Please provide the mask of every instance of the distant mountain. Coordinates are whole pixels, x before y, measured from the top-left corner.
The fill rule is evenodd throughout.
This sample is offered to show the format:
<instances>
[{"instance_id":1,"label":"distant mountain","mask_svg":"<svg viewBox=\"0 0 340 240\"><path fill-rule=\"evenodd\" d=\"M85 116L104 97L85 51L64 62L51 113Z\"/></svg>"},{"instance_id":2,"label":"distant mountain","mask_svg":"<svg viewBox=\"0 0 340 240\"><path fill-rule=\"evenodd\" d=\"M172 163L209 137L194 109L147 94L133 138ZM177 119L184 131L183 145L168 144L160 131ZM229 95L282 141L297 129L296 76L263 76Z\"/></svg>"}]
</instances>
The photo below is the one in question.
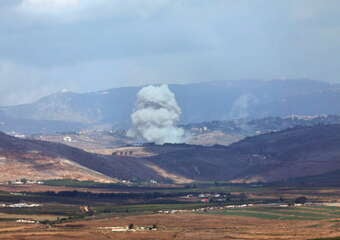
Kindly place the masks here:
<instances>
[{"instance_id":1,"label":"distant mountain","mask_svg":"<svg viewBox=\"0 0 340 240\"><path fill-rule=\"evenodd\" d=\"M24 177L30 179L73 178L99 180L103 181L109 179L122 179L144 181L155 180L165 182L173 181L180 183L187 183L191 181L209 181L222 180L237 183L269 182L287 181L304 178L315 185L319 184L318 179L325 179L329 176L328 184L339 185L337 174L340 170L340 125L319 125L311 127L298 127L278 132L269 133L248 138L228 146L214 146L208 147L184 144L146 145L139 147L127 147L113 155L105 155L93 154L62 144L16 138L0 133L0 181L4 181ZM139 156L134 154L139 152Z\"/></svg>"},{"instance_id":2,"label":"distant mountain","mask_svg":"<svg viewBox=\"0 0 340 240\"><path fill-rule=\"evenodd\" d=\"M123 88L119 89L114 89L106 91L80 94L68 92L59 92L43 98L34 103L0 108L0 110L7 116L19 119L48 120L71 122L77 122L85 124L92 124L105 123L127 125L126 122L129 122L129 115L132 110L138 88Z\"/></svg>"},{"instance_id":3,"label":"distant mountain","mask_svg":"<svg viewBox=\"0 0 340 240\"><path fill-rule=\"evenodd\" d=\"M87 127L87 125L82 123L76 122L66 121L44 120L36 120L32 119L16 118L8 116L2 112L0 112L0 131L2 131L14 134L25 134L42 133L49 134L59 132L72 132L79 131L82 129Z\"/></svg>"},{"instance_id":4,"label":"distant mountain","mask_svg":"<svg viewBox=\"0 0 340 240\"><path fill-rule=\"evenodd\" d=\"M308 80L283 80L267 81L249 80L247 81L209 82L203 83L176 85L170 85L171 89L175 94L183 113L182 118L182 124L197 122L246 118L260 118L272 116L305 115L340 114L340 85ZM76 122L93 125L98 124L110 124L116 127L128 128L130 124L130 115L133 109L139 87L125 87L96 92L78 94L70 92L61 92L42 98L34 103L0 108L0 110L5 116L17 119L46 120Z\"/></svg>"}]
</instances>

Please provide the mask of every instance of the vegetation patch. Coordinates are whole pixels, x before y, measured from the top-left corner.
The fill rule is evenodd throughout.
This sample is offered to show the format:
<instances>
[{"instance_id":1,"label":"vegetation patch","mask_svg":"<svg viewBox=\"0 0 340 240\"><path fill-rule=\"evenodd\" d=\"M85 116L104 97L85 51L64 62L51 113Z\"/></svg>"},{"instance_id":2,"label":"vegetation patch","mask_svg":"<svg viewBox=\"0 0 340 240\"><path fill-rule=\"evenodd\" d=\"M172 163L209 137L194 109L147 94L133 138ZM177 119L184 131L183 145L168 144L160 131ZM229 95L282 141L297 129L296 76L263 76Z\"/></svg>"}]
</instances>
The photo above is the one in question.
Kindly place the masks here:
<instances>
[{"instance_id":1,"label":"vegetation patch","mask_svg":"<svg viewBox=\"0 0 340 240\"><path fill-rule=\"evenodd\" d=\"M331 212L328 208L310 207L289 207L285 208L277 207L250 207L246 208L241 208L222 210L213 211L207 213L214 214L230 215L239 216L253 217L266 219L289 220L318 220L329 219L340 218L340 211L335 211ZM320 211L324 209L324 212Z\"/></svg>"}]
</instances>

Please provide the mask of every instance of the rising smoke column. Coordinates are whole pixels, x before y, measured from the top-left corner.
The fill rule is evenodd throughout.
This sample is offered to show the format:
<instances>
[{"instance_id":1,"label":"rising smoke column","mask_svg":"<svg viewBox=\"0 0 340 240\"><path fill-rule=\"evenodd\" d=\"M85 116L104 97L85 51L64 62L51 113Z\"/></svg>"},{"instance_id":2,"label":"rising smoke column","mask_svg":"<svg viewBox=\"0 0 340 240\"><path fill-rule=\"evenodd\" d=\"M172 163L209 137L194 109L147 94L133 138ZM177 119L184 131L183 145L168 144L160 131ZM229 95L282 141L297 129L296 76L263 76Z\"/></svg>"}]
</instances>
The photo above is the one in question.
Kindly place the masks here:
<instances>
[{"instance_id":1,"label":"rising smoke column","mask_svg":"<svg viewBox=\"0 0 340 240\"><path fill-rule=\"evenodd\" d=\"M131 117L133 128L128 131L128 135L132 137L139 137L146 141L158 144L171 143L178 143L183 141L184 131L183 129L176 126L176 125L180 119L181 110L176 100L174 93L169 89L167 85L155 86L150 85L141 89L137 95L136 109L131 115Z\"/></svg>"}]
</instances>

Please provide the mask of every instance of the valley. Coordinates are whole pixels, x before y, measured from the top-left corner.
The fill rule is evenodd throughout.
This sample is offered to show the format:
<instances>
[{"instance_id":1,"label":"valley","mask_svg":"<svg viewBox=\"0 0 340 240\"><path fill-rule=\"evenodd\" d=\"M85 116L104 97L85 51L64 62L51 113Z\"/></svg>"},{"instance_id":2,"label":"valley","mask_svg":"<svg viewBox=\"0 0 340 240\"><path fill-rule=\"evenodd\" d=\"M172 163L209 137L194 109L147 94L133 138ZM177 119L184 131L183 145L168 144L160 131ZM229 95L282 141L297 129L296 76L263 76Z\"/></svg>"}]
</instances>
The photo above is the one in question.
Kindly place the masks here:
<instances>
[{"instance_id":1,"label":"valley","mask_svg":"<svg viewBox=\"0 0 340 240\"><path fill-rule=\"evenodd\" d=\"M56 119L53 111L42 118L37 113L34 118L27 116L27 108L36 112L43 111L46 101L56 102L69 105L75 99L84 97L69 92L48 97L35 104L2 109L0 117L4 120L0 127L7 133L0 132L0 232L0 239L26 240L47 239L165 239L253 239L338 239L340 230L340 148L340 118L336 115L296 115L253 119L248 117L238 119L206 121L184 123L177 126L184 131L184 143L172 143L156 144L137 137L129 136L127 127L120 124L114 126L99 118L94 120L90 110L86 116L79 112L74 116L75 111L64 105L62 114ZM92 98L98 98L98 94L93 94ZM67 101L63 101L66 93Z\"/></svg>"},{"instance_id":2,"label":"valley","mask_svg":"<svg viewBox=\"0 0 340 240\"><path fill-rule=\"evenodd\" d=\"M44 239L156 239L291 239L336 239L340 230L340 206L339 165L340 124L325 125L297 126L279 131L270 131L266 133L247 136L241 140L227 146L219 145L208 146L184 144L170 144L156 145L151 143L135 144L114 144L116 138L114 134L91 133L87 139L84 134L49 135L42 137L19 138L0 133L0 166L2 170L0 189L0 239L23 239L27 240Z\"/></svg>"},{"instance_id":3,"label":"valley","mask_svg":"<svg viewBox=\"0 0 340 240\"><path fill-rule=\"evenodd\" d=\"M72 239L76 238L87 239L190 239L194 238L199 239L266 239L309 239L339 237L340 206L338 200L340 196L340 188L303 188L242 185L219 183L210 184L197 182L196 186L175 185L147 187L137 186L126 187L109 184L93 184L85 183L59 182L63 187L56 186L47 182L44 186L48 187L48 191L44 191L42 186L28 185L21 186L15 190L15 194L7 192L10 188L1 185L0 202L13 203L17 202L34 203L40 203L38 207L16 208L0 207L0 239ZM224 201L215 201L222 198ZM77 186L76 191L72 185ZM209 201L205 202L206 197Z\"/></svg>"},{"instance_id":4,"label":"valley","mask_svg":"<svg viewBox=\"0 0 340 240\"><path fill-rule=\"evenodd\" d=\"M0 240L340 240L340 44L340 1L304 0L275 1L253 0L230 1L156 0L0 0Z\"/></svg>"}]
</instances>

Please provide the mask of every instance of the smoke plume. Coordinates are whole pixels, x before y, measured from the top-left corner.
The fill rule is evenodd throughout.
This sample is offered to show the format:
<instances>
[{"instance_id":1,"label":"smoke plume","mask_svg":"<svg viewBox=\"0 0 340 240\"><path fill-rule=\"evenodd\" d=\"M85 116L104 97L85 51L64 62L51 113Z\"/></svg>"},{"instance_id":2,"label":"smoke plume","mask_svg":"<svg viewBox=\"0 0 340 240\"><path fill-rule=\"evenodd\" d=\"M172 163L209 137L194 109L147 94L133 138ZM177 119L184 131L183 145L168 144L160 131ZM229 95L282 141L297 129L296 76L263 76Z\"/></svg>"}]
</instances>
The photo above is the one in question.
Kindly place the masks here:
<instances>
[{"instance_id":1,"label":"smoke plume","mask_svg":"<svg viewBox=\"0 0 340 240\"><path fill-rule=\"evenodd\" d=\"M244 94L240 96L234 101L229 114L229 118L234 119L243 119L248 118L251 113L249 110L258 102L258 98L257 100L256 96L249 94Z\"/></svg>"},{"instance_id":2,"label":"smoke plume","mask_svg":"<svg viewBox=\"0 0 340 240\"><path fill-rule=\"evenodd\" d=\"M171 143L178 143L183 141L184 131L183 129L176 126L176 125L180 119L181 110L176 100L174 93L169 89L167 85L155 86L150 85L141 89L137 95L136 109L131 115L131 117L133 128L129 130L128 135L132 137L136 137L141 138L146 141L158 144Z\"/></svg>"}]
</instances>

